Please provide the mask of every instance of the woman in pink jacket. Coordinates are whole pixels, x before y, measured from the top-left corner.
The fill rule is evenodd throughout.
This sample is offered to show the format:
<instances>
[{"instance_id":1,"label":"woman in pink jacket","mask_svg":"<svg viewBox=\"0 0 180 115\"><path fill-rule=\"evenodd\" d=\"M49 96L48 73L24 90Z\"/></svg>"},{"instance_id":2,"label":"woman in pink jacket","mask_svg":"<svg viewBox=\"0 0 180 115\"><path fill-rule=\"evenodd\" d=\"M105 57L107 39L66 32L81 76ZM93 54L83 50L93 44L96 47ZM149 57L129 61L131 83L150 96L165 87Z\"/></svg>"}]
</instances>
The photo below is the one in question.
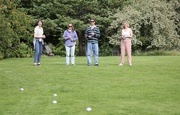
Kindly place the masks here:
<instances>
[{"instance_id":1,"label":"woman in pink jacket","mask_svg":"<svg viewBox=\"0 0 180 115\"><path fill-rule=\"evenodd\" d=\"M128 64L131 66L132 66L132 62L131 49L131 39L133 35L133 33L131 29L130 27L129 29L129 24L126 22L123 23L123 28L121 34L121 58L119 66L123 66L124 63L125 51L127 51L128 60Z\"/></svg>"}]
</instances>

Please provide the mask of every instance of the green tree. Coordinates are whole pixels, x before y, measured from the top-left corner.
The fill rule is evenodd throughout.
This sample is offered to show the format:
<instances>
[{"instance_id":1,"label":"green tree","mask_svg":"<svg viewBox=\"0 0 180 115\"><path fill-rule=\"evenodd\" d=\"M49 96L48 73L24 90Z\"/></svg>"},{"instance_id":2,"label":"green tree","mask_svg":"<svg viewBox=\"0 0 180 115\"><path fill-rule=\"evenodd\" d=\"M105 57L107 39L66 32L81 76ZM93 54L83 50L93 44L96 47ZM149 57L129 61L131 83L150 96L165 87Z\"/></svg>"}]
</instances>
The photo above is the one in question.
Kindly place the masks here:
<instances>
[{"instance_id":1,"label":"green tree","mask_svg":"<svg viewBox=\"0 0 180 115\"><path fill-rule=\"evenodd\" d=\"M100 28L102 34L99 42L101 49L105 49L106 48L110 49L110 44L106 44L110 41L107 39L108 33L107 27L109 26L111 21L108 17L114 13L111 12L116 12L115 8L116 9L128 3L127 1L121 0L113 0L115 1L107 0L50 0L52 1L44 0L39 0L35 1L31 0L29 1L25 0L21 0L21 5L28 13L29 14L33 16L35 20L39 19L43 19L44 21L44 27L45 33L47 37L45 40L46 42L50 42L54 45L58 47L59 47L64 43L59 40L63 38L62 37L63 32L67 27L68 22L72 22L74 25L79 37L78 50L79 48L79 55L85 55L86 43L86 41L84 37L84 32L87 26L89 26L89 20L90 18L94 18L96 19L96 23ZM110 50L100 50L100 54L103 55L109 55ZM108 53L103 53L106 52Z\"/></svg>"},{"instance_id":2,"label":"green tree","mask_svg":"<svg viewBox=\"0 0 180 115\"><path fill-rule=\"evenodd\" d=\"M32 38L31 27L30 22L31 24L31 20L30 16L26 15L27 14L16 7L18 6L17 2L15 2L11 0L7 0L5 1L1 1L0 8L0 29L1 34L0 41L0 51L3 56L3 58L14 57L22 57L16 53L17 51L21 49L22 50L20 47L21 42L26 42L27 45L31 45L32 43ZM23 49L26 50L28 49Z\"/></svg>"},{"instance_id":3,"label":"green tree","mask_svg":"<svg viewBox=\"0 0 180 115\"><path fill-rule=\"evenodd\" d=\"M109 36L110 42L112 44L118 45L120 42L120 31L122 28L122 22L124 21L128 21L134 33L133 42L134 46L140 45L145 48L154 49L169 49L167 50L175 49L179 49L180 47L180 40L179 35L178 35L176 30L177 26L174 22L175 22L174 16L176 15L176 11L174 9L172 4L165 1L151 0L152 1L147 0L139 1L140 0L135 0L134 3L125 7L120 11L120 9L112 18L116 19L111 23L111 25L109 28L110 31L115 32L112 36Z\"/></svg>"}]
</instances>

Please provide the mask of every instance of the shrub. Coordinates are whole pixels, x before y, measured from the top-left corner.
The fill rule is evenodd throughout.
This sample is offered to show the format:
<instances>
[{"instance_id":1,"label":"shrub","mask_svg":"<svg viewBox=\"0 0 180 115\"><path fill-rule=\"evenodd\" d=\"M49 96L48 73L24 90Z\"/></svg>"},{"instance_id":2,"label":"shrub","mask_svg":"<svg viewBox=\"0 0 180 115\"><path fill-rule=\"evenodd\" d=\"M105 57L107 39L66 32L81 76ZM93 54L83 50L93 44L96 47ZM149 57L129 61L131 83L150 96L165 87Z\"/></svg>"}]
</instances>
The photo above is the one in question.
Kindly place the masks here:
<instances>
[{"instance_id":1,"label":"shrub","mask_svg":"<svg viewBox=\"0 0 180 115\"><path fill-rule=\"evenodd\" d=\"M0 51L0 60L2 60L3 59L3 55Z\"/></svg>"},{"instance_id":2,"label":"shrub","mask_svg":"<svg viewBox=\"0 0 180 115\"><path fill-rule=\"evenodd\" d=\"M15 57L21 57L22 58L27 57L31 57L33 54L32 48L27 45L26 44L22 42L22 44L21 42L17 50L14 51Z\"/></svg>"}]
</instances>

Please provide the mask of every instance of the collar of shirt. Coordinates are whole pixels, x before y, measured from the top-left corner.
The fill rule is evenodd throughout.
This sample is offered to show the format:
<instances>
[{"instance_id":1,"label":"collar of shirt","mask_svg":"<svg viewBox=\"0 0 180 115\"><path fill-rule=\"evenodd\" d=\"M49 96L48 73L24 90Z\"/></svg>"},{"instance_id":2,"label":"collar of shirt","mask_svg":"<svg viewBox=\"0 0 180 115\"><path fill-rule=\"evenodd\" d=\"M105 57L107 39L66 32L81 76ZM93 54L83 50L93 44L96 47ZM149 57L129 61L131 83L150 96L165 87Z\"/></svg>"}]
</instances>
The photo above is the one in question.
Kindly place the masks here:
<instances>
[{"instance_id":1,"label":"collar of shirt","mask_svg":"<svg viewBox=\"0 0 180 115\"><path fill-rule=\"evenodd\" d=\"M95 25L89 27L92 29L97 26Z\"/></svg>"},{"instance_id":2,"label":"collar of shirt","mask_svg":"<svg viewBox=\"0 0 180 115\"><path fill-rule=\"evenodd\" d=\"M72 31L73 30L67 29L67 32L71 33Z\"/></svg>"},{"instance_id":3,"label":"collar of shirt","mask_svg":"<svg viewBox=\"0 0 180 115\"><path fill-rule=\"evenodd\" d=\"M42 27L40 26L36 26L40 29L42 29Z\"/></svg>"}]
</instances>

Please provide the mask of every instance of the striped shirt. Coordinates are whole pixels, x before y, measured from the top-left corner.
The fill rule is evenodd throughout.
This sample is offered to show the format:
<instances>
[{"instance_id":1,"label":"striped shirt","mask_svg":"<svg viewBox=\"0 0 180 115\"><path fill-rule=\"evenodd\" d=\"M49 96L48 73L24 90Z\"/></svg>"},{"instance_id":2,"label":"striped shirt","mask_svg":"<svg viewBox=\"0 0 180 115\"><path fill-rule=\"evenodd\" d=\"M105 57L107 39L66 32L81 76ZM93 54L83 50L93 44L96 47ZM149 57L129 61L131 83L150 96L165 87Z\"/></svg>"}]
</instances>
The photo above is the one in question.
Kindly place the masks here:
<instances>
[{"instance_id":1,"label":"striped shirt","mask_svg":"<svg viewBox=\"0 0 180 115\"><path fill-rule=\"evenodd\" d=\"M88 27L87 28L85 32L85 36L88 40L89 43L98 43L98 39L100 36L100 32L99 27L95 26L93 28L90 26ZM94 33L94 35L91 34ZM92 37L89 37L90 36Z\"/></svg>"}]
</instances>

